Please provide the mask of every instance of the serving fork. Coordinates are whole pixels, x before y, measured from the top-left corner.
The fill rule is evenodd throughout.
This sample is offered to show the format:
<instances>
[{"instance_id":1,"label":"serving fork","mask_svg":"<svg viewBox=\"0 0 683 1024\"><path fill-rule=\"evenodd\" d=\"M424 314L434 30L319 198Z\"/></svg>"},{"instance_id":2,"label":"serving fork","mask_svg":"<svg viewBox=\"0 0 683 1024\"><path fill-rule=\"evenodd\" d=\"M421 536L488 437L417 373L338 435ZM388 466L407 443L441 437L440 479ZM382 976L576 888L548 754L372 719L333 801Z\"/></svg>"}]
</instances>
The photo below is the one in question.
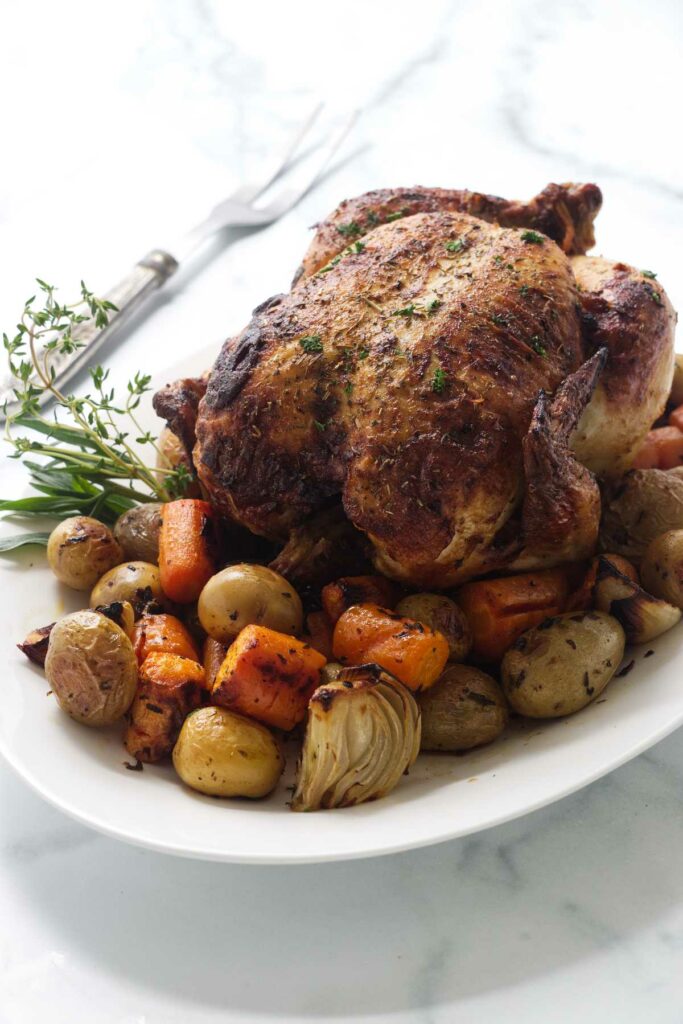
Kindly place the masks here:
<instances>
[{"instance_id":1,"label":"serving fork","mask_svg":"<svg viewBox=\"0 0 683 1024\"><path fill-rule=\"evenodd\" d=\"M77 345L71 353L56 351L51 358L55 384L61 388L79 372L105 343L148 303L151 298L211 237L228 228L256 229L272 224L293 208L323 177L328 165L355 123L359 112L352 113L336 130L312 145L307 153L302 153L303 143L308 139L322 108L322 103L311 114L295 134L279 163L265 180L242 185L215 206L206 218L179 239L169 250L157 248L147 253L120 282L103 297L115 306L105 327L98 329L93 318L77 325L72 329L72 336ZM258 206L256 202L303 159L322 148L323 152L316 161L313 170L294 187L281 189L266 205ZM11 378L5 378L0 385L0 422L18 410ZM47 388L38 395L38 403L43 406L52 396Z\"/></svg>"}]
</instances>

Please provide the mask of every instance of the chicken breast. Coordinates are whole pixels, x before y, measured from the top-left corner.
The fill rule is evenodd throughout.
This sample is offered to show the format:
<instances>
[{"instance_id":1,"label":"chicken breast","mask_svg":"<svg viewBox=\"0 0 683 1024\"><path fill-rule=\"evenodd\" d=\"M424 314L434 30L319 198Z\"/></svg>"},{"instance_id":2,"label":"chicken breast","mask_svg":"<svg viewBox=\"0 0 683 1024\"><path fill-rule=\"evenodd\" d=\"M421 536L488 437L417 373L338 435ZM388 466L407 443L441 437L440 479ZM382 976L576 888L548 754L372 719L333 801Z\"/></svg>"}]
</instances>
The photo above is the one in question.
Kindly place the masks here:
<instances>
[{"instance_id":1,"label":"chicken breast","mask_svg":"<svg viewBox=\"0 0 683 1024\"><path fill-rule=\"evenodd\" d=\"M340 493L348 519L373 541L377 566L394 577L422 584L446 586L467 578L500 561L490 547L519 504L525 489L522 446L540 391L552 391L583 362L578 300L570 264L556 244L534 231L501 228L466 215L443 212L413 215L378 227L335 264L261 307L241 337L227 343L210 377L198 418L195 466L211 501L251 530L280 539Z\"/></svg>"}]
</instances>

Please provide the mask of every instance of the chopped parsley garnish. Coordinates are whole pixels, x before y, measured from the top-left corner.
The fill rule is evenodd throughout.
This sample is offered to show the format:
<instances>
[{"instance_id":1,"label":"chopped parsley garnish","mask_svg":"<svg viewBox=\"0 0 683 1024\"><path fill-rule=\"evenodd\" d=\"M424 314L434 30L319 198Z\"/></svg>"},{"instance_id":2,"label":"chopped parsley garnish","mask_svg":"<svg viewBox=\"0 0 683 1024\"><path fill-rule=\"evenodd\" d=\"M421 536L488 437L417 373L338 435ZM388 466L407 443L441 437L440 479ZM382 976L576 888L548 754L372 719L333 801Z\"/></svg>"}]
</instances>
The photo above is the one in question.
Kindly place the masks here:
<instances>
[{"instance_id":1,"label":"chopped parsley garnish","mask_svg":"<svg viewBox=\"0 0 683 1024\"><path fill-rule=\"evenodd\" d=\"M434 370L431 387L434 392L439 394L443 392L445 389L447 381L447 375L443 368L439 367Z\"/></svg>"},{"instance_id":2,"label":"chopped parsley garnish","mask_svg":"<svg viewBox=\"0 0 683 1024\"><path fill-rule=\"evenodd\" d=\"M375 226L380 223L380 219L378 215L374 211L370 211L367 215L366 219L366 223L371 226Z\"/></svg>"},{"instance_id":3,"label":"chopped parsley garnish","mask_svg":"<svg viewBox=\"0 0 683 1024\"><path fill-rule=\"evenodd\" d=\"M362 347L358 352L358 359L362 360L366 359L370 353L368 348Z\"/></svg>"},{"instance_id":4,"label":"chopped parsley garnish","mask_svg":"<svg viewBox=\"0 0 683 1024\"><path fill-rule=\"evenodd\" d=\"M497 256L494 256L494 263L497 265L501 265L503 261L503 257L499 255L495 255Z\"/></svg>"},{"instance_id":5,"label":"chopped parsley garnish","mask_svg":"<svg viewBox=\"0 0 683 1024\"><path fill-rule=\"evenodd\" d=\"M527 284L523 284L519 289L519 293L522 297L526 297L528 295L529 291L529 287Z\"/></svg>"},{"instance_id":6,"label":"chopped parsley garnish","mask_svg":"<svg viewBox=\"0 0 683 1024\"><path fill-rule=\"evenodd\" d=\"M395 311L391 314L392 316L411 317L413 316L416 310L414 303L411 303L406 306Z\"/></svg>"},{"instance_id":7,"label":"chopped parsley garnish","mask_svg":"<svg viewBox=\"0 0 683 1024\"><path fill-rule=\"evenodd\" d=\"M526 243L533 244L542 244L544 240L544 236L533 230L524 230L521 235L521 240Z\"/></svg>"},{"instance_id":8,"label":"chopped parsley garnish","mask_svg":"<svg viewBox=\"0 0 683 1024\"><path fill-rule=\"evenodd\" d=\"M323 351L323 345L319 335L310 335L302 337L299 341L300 345L306 353L319 353Z\"/></svg>"},{"instance_id":9,"label":"chopped parsley garnish","mask_svg":"<svg viewBox=\"0 0 683 1024\"><path fill-rule=\"evenodd\" d=\"M344 256L351 254L358 254L363 252L366 244L360 241L356 241L342 251L318 271L319 274L328 272L338 264Z\"/></svg>"},{"instance_id":10,"label":"chopped parsley garnish","mask_svg":"<svg viewBox=\"0 0 683 1024\"><path fill-rule=\"evenodd\" d=\"M362 233L362 228L355 220L348 223L337 225L336 230L343 236L351 238L355 238Z\"/></svg>"},{"instance_id":11,"label":"chopped parsley garnish","mask_svg":"<svg viewBox=\"0 0 683 1024\"><path fill-rule=\"evenodd\" d=\"M494 313L491 317L492 322L498 326L504 327L507 326L507 321L505 316L501 314Z\"/></svg>"},{"instance_id":12,"label":"chopped parsley garnish","mask_svg":"<svg viewBox=\"0 0 683 1024\"><path fill-rule=\"evenodd\" d=\"M343 389L344 393L348 396L352 394L353 388L353 383L349 380L345 385Z\"/></svg>"},{"instance_id":13,"label":"chopped parsley garnish","mask_svg":"<svg viewBox=\"0 0 683 1024\"><path fill-rule=\"evenodd\" d=\"M325 430L327 425L324 423L320 421L316 420L313 420L314 424L317 429L321 432Z\"/></svg>"},{"instance_id":14,"label":"chopped parsley garnish","mask_svg":"<svg viewBox=\"0 0 683 1024\"><path fill-rule=\"evenodd\" d=\"M427 309L428 313L434 312L441 307L442 301L437 298L432 299L427 305Z\"/></svg>"},{"instance_id":15,"label":"chopped parsley garnish","mask_svg":"<svg viewBox=\"0 0 683 1024\"><path fill-rule=\"evenodd\" d=\"M651 271L652 270L642 270L641 272L643 276L647 278L652 280L656 279L657 275L656 273Z\"/></svg>"},{"instance_id":16,"label":"chopped parsley garnish","mask_svg":"<svg viewBox=\"0 0 683 1024\"><path fill-rule=\"evenodd\" d=\"M406 209L399 211L387 215L385 219L386 223L389 223L402 218L407 212Z\"/></svg>"},{"instance_id":17,"label":"chopped parsley garnish","mask_svg":"<svg viewBox=\"0 0 683 1024\"><path fill-rule=\"evenodd\" d=\"M445 247L447 251L454 253L458 253L464 250L467 246L466 240L458 238L445 243Z\"/></svg>"},{"instance_id":18,"label":"chopped parsley garnish","mask_svg":"<svg viewBox=\"0 0 683 1024\"><path fill-rule=\"evenodd\" d=\"M662 306L662 301L661 294L654 288L650 286L646 286L646 290L649 292L650 296L655 303Z\"/></svg>"},{"instance_id":19,"label":"chopped parsley garnish","mask_svg":"<svg viewBox=\"0 0 683 1024\"><path fill-rule=\"evenodd\" d=\"M537 335L533 335L530 339L529 343L531 347L538 355L542 356L546 356L546 348L542 345L541 338Z\"/></svg>"}]
</instances>

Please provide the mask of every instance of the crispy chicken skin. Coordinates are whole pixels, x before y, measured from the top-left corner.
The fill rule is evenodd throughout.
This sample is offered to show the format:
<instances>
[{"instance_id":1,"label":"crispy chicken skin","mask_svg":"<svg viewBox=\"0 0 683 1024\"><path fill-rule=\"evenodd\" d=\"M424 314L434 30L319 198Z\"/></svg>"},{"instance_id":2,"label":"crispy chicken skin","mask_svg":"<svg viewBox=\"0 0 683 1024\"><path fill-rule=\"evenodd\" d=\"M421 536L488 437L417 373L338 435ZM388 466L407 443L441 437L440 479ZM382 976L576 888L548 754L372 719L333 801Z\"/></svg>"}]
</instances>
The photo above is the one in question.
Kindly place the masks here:
<instances>
[{"instance_id":1,"label":"crispy chicken skin","mask_svg":"<svg viewBox=\"0 0 683 1024\"><path fill-rule=\"evenodd\" d=\"M550 185L527 204L474 193L422 188L373 192L346 202L319 226L291 292L263 302L244 331L224 344L199 404L193 460L206 495L223 513L255 533L284 542L301 526L341 501L348 521L369 540L375 566L387 575L414 585L445 588L490 571L553 565L592 554L601 509L593 473L627 465L639 441L663 407L671 378L674 314L659 283L632 268L583 255L593 242L593 222L602 198L595 185ZM194 415L184 417L167 393L165 401L190 442Z\"/></svg>"},{"instance_id":2,"label":"crispy chicken skin","mask_svg":"<svg viewBox=\"0 0 683 1024\"><path fill-rule=\"evenodd\" d=\"M309 276L327 264L346 245L362 237L376 226L417 213L444 211L466 213L479 219L509 227L527 227L541 232L556 241L566 253L584 253L594 245L593 222L602 204L601 190L594 184L550 184L528 203L470 191L420 187L376 190L343 202L331 215L318 225L315 236L293 281Z\"/></svg>"},{"instance_id":3,"label":"crispy chicken skin","mask_svg":"<svg viewBox=\"0 0 683 1024\"><path fill-rule=\"evenodd\" d=\"M489 224L467 215L442 212L414 215L378 227L366 237L362 251L345 255L336 266L263 305L240 337L226 345L210 377L198 418L195 464L210 501L254 531L282 539L340 492L347 517L373 541L376 566L394 577L433 586L447 586L478 573L501 560L489 549L524 494L523 443L540 390L551 392L582 363L579 308L571 267L560 249L547 238Z\"/></svg>"}]
</instances>

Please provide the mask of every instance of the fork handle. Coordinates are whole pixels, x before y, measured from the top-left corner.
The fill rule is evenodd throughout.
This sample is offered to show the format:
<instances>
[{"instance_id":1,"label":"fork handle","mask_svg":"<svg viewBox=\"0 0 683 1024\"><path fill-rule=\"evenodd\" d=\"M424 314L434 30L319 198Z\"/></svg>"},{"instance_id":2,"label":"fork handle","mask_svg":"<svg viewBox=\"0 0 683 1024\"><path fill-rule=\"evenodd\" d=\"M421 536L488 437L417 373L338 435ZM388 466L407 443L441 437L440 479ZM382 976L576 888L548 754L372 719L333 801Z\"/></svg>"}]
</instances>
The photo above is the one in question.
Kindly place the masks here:
<instances>
[{"instance_id":1,"label":"fork handle","mask_svg":"<svg viewBox=\"0 0 683 1024\"><path fill-rule=\"evenodd\" d=\"M50 360L55 372L55 384L60 388L71 380L116 331L121 328L178 269L178 262L169 252L155 248L136 264L128 275L103 297L117 307L109 315L109 322L105 328L96 328L94 318L74 326L71 336L82 345L71 354L55 353ZM7 411L10 415L15 410L14 395L5 393L0 395L0 407L5 396L9 399ZM38 399L41 406L51 399L50 391L43 391Z\"/></svg>"}]
</instances>

